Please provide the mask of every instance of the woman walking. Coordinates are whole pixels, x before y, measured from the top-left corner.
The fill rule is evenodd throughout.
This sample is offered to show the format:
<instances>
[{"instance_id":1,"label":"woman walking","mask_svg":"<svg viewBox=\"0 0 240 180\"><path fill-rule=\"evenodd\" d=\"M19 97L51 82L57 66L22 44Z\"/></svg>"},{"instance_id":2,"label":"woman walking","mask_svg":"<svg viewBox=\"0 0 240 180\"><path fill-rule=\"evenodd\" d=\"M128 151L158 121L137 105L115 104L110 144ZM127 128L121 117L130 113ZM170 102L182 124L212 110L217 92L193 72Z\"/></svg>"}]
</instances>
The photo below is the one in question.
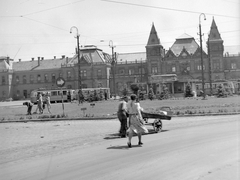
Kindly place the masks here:
<instances>
[{"instance_id":1,"label":"woman walking","mask_svg":"<svg viewBox=\"0 0 240 180\"><path fill-rule=\"evenodd\" d=\"M131 140L134 132L135 133L138 135L138 145L142 145L143 144L141 140L142 133L148 133L148 132L147 128L143 125L142 121L141 108L139 104L139 103L136 102L136 98L137 98L135 94L132 94L130 97L131 101L127 104L127 111L129 115L128 126L129 127L128 132L128 141L127 143L129 148L131 148Z\"/></svg>"},{"instance_id":2,"label":"woman walking","mask_svg":"<svg viewBox=\"0 0 240 180\"><path fill-rule=\"evenodd\" d=\"M39 113L42 114L43 114L43 102L42 95L40 92L38 95L38 105Z\"/></svg>"},{"instance_id":3,"label":"woman walking","mask_svg":"<svg viewBox=\"0 0 240 180\"><path fill-rule=\"evenodd\" d=\"M51 110L50 112L51 107L50 96L50 92L47 92L46 95L45 99L46 101L46 105L48 110L48 114L49 112L51 115Z\"/></svg>"}]
</instances>

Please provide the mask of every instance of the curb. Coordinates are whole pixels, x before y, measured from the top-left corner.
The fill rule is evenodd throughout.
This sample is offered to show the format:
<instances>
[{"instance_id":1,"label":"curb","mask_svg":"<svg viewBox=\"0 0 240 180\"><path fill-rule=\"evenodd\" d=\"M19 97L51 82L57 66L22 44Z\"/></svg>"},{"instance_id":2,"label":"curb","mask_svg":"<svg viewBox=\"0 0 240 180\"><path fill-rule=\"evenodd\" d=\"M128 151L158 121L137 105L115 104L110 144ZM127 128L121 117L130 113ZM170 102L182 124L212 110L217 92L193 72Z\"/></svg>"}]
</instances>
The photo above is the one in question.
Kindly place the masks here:
<instances>
[{"instance_id":1,"label":"curb","mask_svg":"<svg viewBox=\"0 0 240 180\"><path fill-rule=\"evenodd\" d=\"M22 123L33 122L40 122L57 121L67 121L82 120L86 121L87 120L112 120L117 119L117 116L112 116L108 117L85 117L79 118L81 117L75 118L50 118L38 119L34 119L16 120L0 121L0 123L19 123L24 122ZM176 115L172 115L172 117L188 117L205 116L214 116L231 115L236 115L240 114L240 112L235 112L231 113L221 113L203 114L192 114Z\"/></svg>"}]
</instances>

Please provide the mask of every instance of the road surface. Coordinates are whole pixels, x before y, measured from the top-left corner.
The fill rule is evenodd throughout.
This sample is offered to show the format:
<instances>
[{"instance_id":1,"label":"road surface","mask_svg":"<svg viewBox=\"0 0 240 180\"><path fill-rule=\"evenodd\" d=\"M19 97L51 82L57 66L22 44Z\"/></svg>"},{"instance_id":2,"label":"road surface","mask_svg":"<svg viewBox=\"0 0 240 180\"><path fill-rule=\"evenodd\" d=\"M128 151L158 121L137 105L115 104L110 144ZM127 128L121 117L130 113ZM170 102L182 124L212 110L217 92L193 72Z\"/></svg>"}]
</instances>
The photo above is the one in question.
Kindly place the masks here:
<instances>
[{"instance_id":1,"label":"road surface","mask_svg":"<svg viewBox=\"0 0 240 180\"><path fill-rule=\"evenodd\" d=\"M8 124L1 124L1 132L6 132L6 138L16 132L16 136L21 137L23 145L19 145L21 141L17 145L13 145L17 137L12 140L12 144L5 143L8 147L0 149L1 156L0 167L0 178L6 180L37 180L39 179L68 180L115 179L139 179L188 180L240 180L240 132L239 115L235 116L190 117L186 118L175 118L170 121L163 121L163 127L164 131L157 134L149 134L143 136L143 146L138 146L137 137L133 137L132 143L133 147L128 149L126 142L128 140L124 138L109 138L99 135L95 130L90 134L85 133L85 143L80 144L78 139L84 138L77 133L77 128L84 126L83 123L94 123L100 128L104 128L103 124L112 128L120 123L116 121L110 121L74 122L58 122L37 124L32 123ZM34 143L34 137L23 139L29 129L35 131L39 137L46 141L45 143ZM55 136L50 137L49 131L60 134L64 132L69 131L78 136L64 135L61 141ZM46 129L40 134L39 128ZM73 146L74 142L78 143L80 146ZM1 144L3 144L3 137L1 137ZM46 153L39 152L39 150L46 151ZM48 149L41 146L48 146ZM105 132L110 134L110 130ZM20 154L24 154L28 152L25 156Z\"/></svg>"}]
</instances>

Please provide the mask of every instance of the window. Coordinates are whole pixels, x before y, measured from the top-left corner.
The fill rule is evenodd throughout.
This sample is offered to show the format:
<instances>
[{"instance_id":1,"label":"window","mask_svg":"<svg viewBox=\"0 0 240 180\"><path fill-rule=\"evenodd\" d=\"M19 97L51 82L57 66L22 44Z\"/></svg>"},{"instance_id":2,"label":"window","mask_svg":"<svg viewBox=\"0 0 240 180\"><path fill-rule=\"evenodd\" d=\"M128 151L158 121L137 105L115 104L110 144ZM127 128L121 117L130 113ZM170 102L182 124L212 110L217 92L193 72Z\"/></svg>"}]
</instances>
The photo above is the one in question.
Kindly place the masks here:
<instances>
[{"instance_id":1,"label":"window","mask_svg":"<svg viewBox=\"0 0 240 180\"><path fill-rule=\"evenodd\" d=\"M26 84L27 82L26 75L23 75L23 84Z\"/></svg>"},{"instance_id":2,"label":"window","mask_svg":"<svg viewBox=\"0 0 240 180\"><path fill-rule=\"evenodd\" d=\"M196 90L199 90L199 85L196 85Z\"/></svg>"},{"instance_id":3,"label":"window","mask_svg":"<svg viewBox=\"0 0 240 180\"><path fill-rule=\"evenodd\" d=\"M153 66L151 70L151 71L153 74L158 72L157 67L155 66Z\"/></svg>"},{"instance_id":4,"label":"window","mask_svg":"<svg viewBox=\"0 0 240 180\"><path fill-rule=\"evenodd\" d=\"M59 74L59 77L63 77L63 73L61 71Z\"/></svg>"},{"instance_id":5,"label":"window","mask_svg":"<svg viewBox=\"0 0 240 180\"><path fill-rule=\"evenodd\" d=\"M41 82L41 75L39 73L37 76L37 82Z\"/></svg>"},{"instance_id":6,"label":"window","mask_svg":"<svg viewBox=\"0 0 240 180\"><path fill-rule=\"evenodd\" d=\"M134 69L129 69L129 75L133 75L134 73Z\"/></svg>"},{"instance_id":7,"label":"window","mask_svg":"<svg viewBox=\"0 0 240 180\"><path fill-rule=\"evenodd\" d=\"M20 80L19 81L19 76L16 76L16 83L18 84Z\"/></svg>"},{"instance_id":8,"label":"window","mask_svg":"<svg viewBox=\"0 0 240 180\"><path fill-rule=\"evenodd\" d=\"M231 69L237 69L237 64L235 63L231 63Z\"/></svg>"},{"instance_id":9,"label":"window","mask_svg":"<svg viewBox=\"0 0 240 180\"><path fill-rule=\"evenodd\" d=\"M5 97L6 94L5 91L2 91L2 97Z\"/></svg>"},{"instance_id":10,"label":"window","mask_svg":"<svg viewBox=\"0 0 240 180\"><path fill-rule=\"evenodd\" d=\"M87 71L85 70L81 70L81 77L87 77Z\"/></svg>"},{"instance_id":11,"label":"window","mask_svg":"<svg viewBox=\"0 0 240 180\"><path fill-rule=\"evenodd\" d=\"M48 74L45 74L44 77L44 82L48 82Z\"/></svg>"},{"instance_id":12,"label":"window","mask_svg":"<svg viewBox=\"0 0 240 180\"><path fill-rule=\"evenodd\" d=\"M202 66L201 65L197 65L197 70L202 70ZM205 66L203 64L203 70L205 70ZM190 67L189 68L190 70Z\"/></svg>"},{"instance_id":13,"label":"window","mask_svg":"<svg viewBox=\"0 0 240 180\"><path fill-rule=\"evenodd\" d=\"M30 83L33 83L34 81L34 76L32 75L30 75Z\"/></svg>"},{"instance_id":14,"label":"window","mask_svg":"<svg viewBox=\"0 0 240 180\"><path fill-rule=\"evenodd\" d=\"M172 66L172 72L176 72L176 67L174 66Z\"/></svg>"},{"instance_id":15,"label":"window","mask_svg":"<svg viewBox=\"0 0 240 180\"><path fill-rule=\"evenodd\" d=\"M120 69L119 72L119 74L123 75L124 73L125 75L125 70L124 69Z\"/></svg>"},{"instance_id":16,"label":"window","mask_svg":"<svg viewBox=\"0 0 240 180\"><path fill-rule=\"evenodd\" d=\"M71 72L69 70L67 73L67 79L70 80L71 78Z\"/></svg>"},{"instance_id":17,"label":"window","mask_svg":"<svg viewBox=\"0 0 240 180\"><path fill-rule=\"evenodd\" d=\"M57 96L57 91L52 91L51 94L51 96Z\"/></svg>"},{"instance_id":18,"label":"window","mask_svg":"<svg viewBox=\"0 0 240 180\"><path fill-rule=\"evenodd\" d=\"M27 92L27 90L23 90L23 97L26 98L28 97Z\"/></svg>"},{"instance_id":19,"label":"window","mask_svg":"<svg viewBox=\"0 0 240 180\"><path fill-rule=\"evenodd\" d=\"M53 72L52 77L52 81L54 84L56 80L56 76Z\"/></svg>"},{"instance_id":20,"label":"window","mask_svg":"<svg viewBox=\"0 0 240 180\"><path fill-rule=\"evenodd\" d=\"M5 85L6 83L5 76L2 76L2 85Z\"/></svg>"},{"instance_id":21,"label":"window","mask_svg":"<svg viewBox=\"0 0 240 180\"><path fill-rule=\"evenodd\" d=\"M18 98L20 96L20 92L21 91L17 90L16 95Z\"/></svg>"},{"instance_id":22,"label":"window","mask_svg":"<svg viewBox=\"0 0 240 180\"><path fill-rule=\"evenodd\" d=\"M213 63L213 70L219 70L220 68L220 61L218 60L214 60Z\"/></svg>"},{"instance_id":23,"label":"window","mask_svg":"<svg viewBox=\"0 0 240 180\"><path fill-rule=\"evenodd\" d=\"M139 68L139 74L145 74L145 69L143 68Z\"/></svg>"},{"instance_id":24,"label":"window","mask_svg":"<svg viewBox=\"0 0 240 180\"><path fill-rule=\"evenodd\" d=\"M102 71L103 70L99 69L97 71L97 77L100 78L102 77Z\"/></svg>"}]
</instances>

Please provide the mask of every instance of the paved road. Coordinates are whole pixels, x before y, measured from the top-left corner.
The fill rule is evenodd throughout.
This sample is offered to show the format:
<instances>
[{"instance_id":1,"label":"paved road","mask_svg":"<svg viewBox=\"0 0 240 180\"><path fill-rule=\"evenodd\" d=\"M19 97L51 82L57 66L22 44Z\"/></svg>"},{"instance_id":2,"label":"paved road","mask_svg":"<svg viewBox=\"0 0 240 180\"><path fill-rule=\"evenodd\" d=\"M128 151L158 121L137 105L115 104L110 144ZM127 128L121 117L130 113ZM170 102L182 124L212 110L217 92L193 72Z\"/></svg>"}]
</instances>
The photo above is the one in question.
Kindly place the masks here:
<instances>
[{"instance_id":1,"label":"paved road","mask_svg":"<svg viewBox=\"0 0 240 180\"><path fill-rule=\"evenodd\" d=\"M157 134L150 134L143 136L144 145L141 147L134 145L130 150L126 145L126 139L117 138L116 134L119 124L118 120L98 121L78 121L31 123L17 123L1 124L0 128L0 132L4 134L0 139L1 144L0 149L0 177L3 179L58 179L146 179L173 179L194 180L227 179L235 180L239 179L240 159L239 153L240 149L239 135L240 129L239 116L216 116L212 117L201 117L175 118L170 121L163 121L163 127L164 131ZM137 139L135 136L132 143L137 145Z\"/></svg>"}]
</instances>

